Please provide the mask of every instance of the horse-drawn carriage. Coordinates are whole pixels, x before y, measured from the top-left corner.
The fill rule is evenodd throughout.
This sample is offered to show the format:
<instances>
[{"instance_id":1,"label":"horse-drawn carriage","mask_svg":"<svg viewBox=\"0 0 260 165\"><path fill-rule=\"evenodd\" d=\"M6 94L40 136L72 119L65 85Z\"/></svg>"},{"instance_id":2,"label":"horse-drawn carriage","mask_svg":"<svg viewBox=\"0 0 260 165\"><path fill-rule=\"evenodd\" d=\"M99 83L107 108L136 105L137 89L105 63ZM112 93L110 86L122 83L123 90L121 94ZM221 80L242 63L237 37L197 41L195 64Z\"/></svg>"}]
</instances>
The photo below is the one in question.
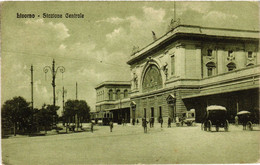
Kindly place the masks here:
<instances>
[{"instance_id":1,"label":"horse-drawn carriage","mask_svg":"<svg viewBox=\"0 0 260 165\"><path fill-rule=\"evenodd\" d=\"M252 112L246 111L241 111L237 113L238 118L240 123L242 123L243 127L243 130L246 130L247 129L252 131L253 129L253 125L252 120L253 122L253 117L251 113Z\"/></svg>"},{"instance_id":2,"label":"horse-drawn carriage","mask_svg":"<svg viewBox=\"0 0 260 165\"><path fill-rule=\"evenodd\" d=\"M220 127L223 128L224 128L225 131L228 131L229 125L229 123L227 119L227 111L225 107L216 105L211 105L206 108L206 112L203 119L201 127L202 130L207 131L212 131L212 127L215 126L217 132L218 132Z\"/></svg>"}]
</instances>

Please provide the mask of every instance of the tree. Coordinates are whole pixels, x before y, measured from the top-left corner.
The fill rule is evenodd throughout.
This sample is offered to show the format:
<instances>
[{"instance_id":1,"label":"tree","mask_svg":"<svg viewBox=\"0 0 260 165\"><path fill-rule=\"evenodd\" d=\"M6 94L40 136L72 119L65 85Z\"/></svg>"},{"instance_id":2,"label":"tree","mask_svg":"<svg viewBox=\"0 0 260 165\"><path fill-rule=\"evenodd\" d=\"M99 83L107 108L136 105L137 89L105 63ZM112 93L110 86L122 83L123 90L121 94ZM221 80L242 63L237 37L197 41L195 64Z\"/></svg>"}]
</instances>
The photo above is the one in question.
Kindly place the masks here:
<instances>
[{"instance_id":1,"label":"tree","mask_svg":"<svg viewBox=\"0 0 260 165\"><path fill-rule=\"evenodd\" d=\"M82 100L68 100L65 104L65 108L64 117L66 121L67 124L74 123L78 130L79 125L80 123L82 127L82 123L87 121L90 117L90 108L87 103L86 101Z\"/></svg>"},{"instance_id":2,"label":"tree","mask_svg":"<svg viewBox=\"0 0 260 165\"><path fill-rule=\"evenodd\" d=\"M48 105L44 104L40 110L38 110L38 111L35 116L36 116L36 119L37 123L40 127L44 127L45 133L47 133L47 130L54 126L55 125L56 127L57 117L58 119L57 111L59 108L58 106Z\"/></svg>"},{"instance_id":3,"label":"tree","mask_svg":"<svg viewBox=\"0 0 260 165\"><path fill-rule=\"evenodd\" d=\"M79 120L81 124L81 127L83 122L87 122L90 118L90 108L87 103L86 101L82 100L81 99L78 103L78 108L79 106L78 110L79 108L78 114Z\"/></svg>"},{"instance_id":4,"label":"tree","mask_svg":"<svg viewBox=\"0 0 260 165\"><path fill-rule=\"evenodd\" d=\"M1 113L2 113L2 118L4 122L2 126L2 128L9 127L11 124L13 127L15 137L18 129L23 131L24 132L29 130L29 125L30 127L31 119L30 121L33 112L29 106L29 102L26 101L23 97L19 96L17 97L12 98L14 99L8 100L3 104L3 105Z\"/></svg>"}]
</instances>

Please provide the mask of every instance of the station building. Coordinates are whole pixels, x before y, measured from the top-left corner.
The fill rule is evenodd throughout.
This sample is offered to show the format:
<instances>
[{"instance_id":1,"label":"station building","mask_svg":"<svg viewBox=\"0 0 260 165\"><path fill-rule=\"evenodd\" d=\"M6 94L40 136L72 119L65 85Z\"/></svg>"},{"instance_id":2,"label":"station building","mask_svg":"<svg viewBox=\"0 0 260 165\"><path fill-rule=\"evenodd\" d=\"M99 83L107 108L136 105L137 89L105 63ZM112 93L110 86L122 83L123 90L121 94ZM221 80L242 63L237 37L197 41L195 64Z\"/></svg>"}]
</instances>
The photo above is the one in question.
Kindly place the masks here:
<instances>
[{"instance_id":1,"label":"station building","mask_svg":"<svg viewBox=\"0 0 260 165\"><path fill-rule=\"evenodd\" d=\"M120 123L121 123L123 118L128 124L130 121L130 99L129 94L131 87L130 88L131 82L129 81L105 81L95 87L96 93L96 113L103 112L111 112L113 115L113 122Z\"/></svg>"},{"instance_id":2,"label":"station building","mask_svg":"<svg viewBox=\"0 0 260 165\"><path fill-rule=\"evenodd\" d=\"M132 78L131 85L130 100L127 101L130 106L130 115L131 119L135 119L144 117L148 118L153 117L157 120L161 115L166 123L168 117L175 119L177 115L179 118L186 110L195 109L196 113L196 121L199 122L208 105L221 105L227 108L230 121L235 116L238 111L245 110L251 111L255 109L259 109L259 74L260 69L259 52L259 31L217 28L186 25L176 23L172 25L167 33L142 49L136 49L126 63L130 65ZM114 95L116 90L111 88ZM111 102L107 98L106 102Z\"/></svg>"}]
</instances>

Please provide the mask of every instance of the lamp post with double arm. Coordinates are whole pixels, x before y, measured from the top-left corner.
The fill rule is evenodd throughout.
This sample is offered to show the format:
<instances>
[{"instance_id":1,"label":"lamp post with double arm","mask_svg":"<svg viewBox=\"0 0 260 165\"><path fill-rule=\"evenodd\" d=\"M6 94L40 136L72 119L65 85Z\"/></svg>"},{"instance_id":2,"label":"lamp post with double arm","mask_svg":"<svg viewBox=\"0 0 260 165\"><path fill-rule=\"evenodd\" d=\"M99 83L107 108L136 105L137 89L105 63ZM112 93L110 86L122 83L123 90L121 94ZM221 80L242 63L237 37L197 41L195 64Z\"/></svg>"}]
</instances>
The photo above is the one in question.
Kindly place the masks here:
<instances>
[{"instance_id":1,"label":"lamp post with double arm","mask_svg":"<svg viewBox=\"0 0 260 165\"><path fill-rule=\"evenodd\" d=\"M53 61L52 66L45 66L43 69L43 70L45 74L49 71L50 71L52 75L52 79L53 95L53 105L55 108L55 102L56 104L55 97L55 88L56 84L55 83L56 75L58 72L59 71L62 73L66 72L65 71L65 67L61 66L57 66L59 67L55 68L55 61L53 58Z\"/></svg>"}]
</instances>

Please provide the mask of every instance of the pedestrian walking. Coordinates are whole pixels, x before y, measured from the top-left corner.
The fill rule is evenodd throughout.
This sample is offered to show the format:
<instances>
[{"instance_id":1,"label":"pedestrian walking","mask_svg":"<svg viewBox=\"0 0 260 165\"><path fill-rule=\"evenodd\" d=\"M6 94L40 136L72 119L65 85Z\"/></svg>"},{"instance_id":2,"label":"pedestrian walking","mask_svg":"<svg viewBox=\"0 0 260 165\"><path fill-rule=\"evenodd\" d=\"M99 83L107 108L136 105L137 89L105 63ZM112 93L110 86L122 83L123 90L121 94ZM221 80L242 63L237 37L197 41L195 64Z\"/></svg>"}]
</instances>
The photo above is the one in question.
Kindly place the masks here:
<instances>
[{"instance_id":1,"label":"pedestrian walking","mask_svg":"<svg viewBox=\"0 0 260 165\"><path fill-rule=\"evenodd\" d=\"M171 123L172 121L170 117L168 119L168 128L172 127L171 126Z\"/></svg>"},{"instance_id":2,"label":"pedestrian walking","mask_svg":"<svg viewBox=\"0 0 260 165\"><path fill-rule=\"evenodd\" d=\"M175 119L176 123L176 126L179 127L180 125L180 121L178 116L177 115Z\"/></svg>"},{"instance_id":3,"label":"pedestrian walking","mask_svg":"<svg viewBox=\"0 0 260 165\"><path fill-rule=\"evenodd\" d=\"M238 116L235 116L235 125L238 126Z\"/></svg>"},{"instance_id":4,"label":"pedestrian walking","mask_svg":"<svg viewBox=\"0 0 260 165\"><path fill-rule=\"evenodd\" d=\"M91 122L91 132L93 133L94 122Z\"/></svg>"},{"instance_id":5,"label":"pedestrian walking","mask_svg":"<svg viewBox=\"0 0 260 165\"><path fill-rule=\"evenodd\" d=\"M152 117L152 127L154 127L154 117Z\"/></svg>"},{"instance_id":6,"label":"pedestrian walking","mask_svg":"<svg viewBox=\"0 0 260 165\"><path fill-rule=\"evenodd\" d=\"M152 126L152 118L150 118L149 121L150 129Z\"/></svg>"},{"instance_id":7,"label":"pedestrian walking","mask_svg":"<svg viewBox=\"0 0 260 165\"><path fill-rule=\"evenodd\" d=\"M159 120L160 125L161 123L161 129L163 126L163 119L160 115Z\"/></svg>"},{"instance_id":8,"label":"pedestrian walking","mask_svg":"<svg viewBox=\"0 0 260 165\"><path fill-rule=\"evenodd\" d=\"M110 128L110 132L112 132L113 126L113 122L111 121L109 122Z\"/></svg>"},{"instance_id":9,"label":"pedestrian walking","mask_svg":"<svg viewBox=\"0 0 260 165\"><path fill-rule=\"evenodd\" d=\"M132 122L133 125L135 125L135 119L133 119Z\"/></svg>"},{"instance_id":10,"label":"pedestrian walking","mask_svg":"<svg viewBox=\"0 0 260 165\"><path fill-rule=\"evenodd\" d=\"M144 128L144 133L147 133L147 122L145 118L143 118L142 121L142 125Z\"/></svg>"},{"instance_id":11,"label":"pedestrian walking","mask_svg":"<svg viewBox=\"0 0 260 165\"><path fill-rule=\"evenodd\" d=\"M122 121L123 127L125 125L125 121L123 117Z\"/></svg>"}]
</instances>

